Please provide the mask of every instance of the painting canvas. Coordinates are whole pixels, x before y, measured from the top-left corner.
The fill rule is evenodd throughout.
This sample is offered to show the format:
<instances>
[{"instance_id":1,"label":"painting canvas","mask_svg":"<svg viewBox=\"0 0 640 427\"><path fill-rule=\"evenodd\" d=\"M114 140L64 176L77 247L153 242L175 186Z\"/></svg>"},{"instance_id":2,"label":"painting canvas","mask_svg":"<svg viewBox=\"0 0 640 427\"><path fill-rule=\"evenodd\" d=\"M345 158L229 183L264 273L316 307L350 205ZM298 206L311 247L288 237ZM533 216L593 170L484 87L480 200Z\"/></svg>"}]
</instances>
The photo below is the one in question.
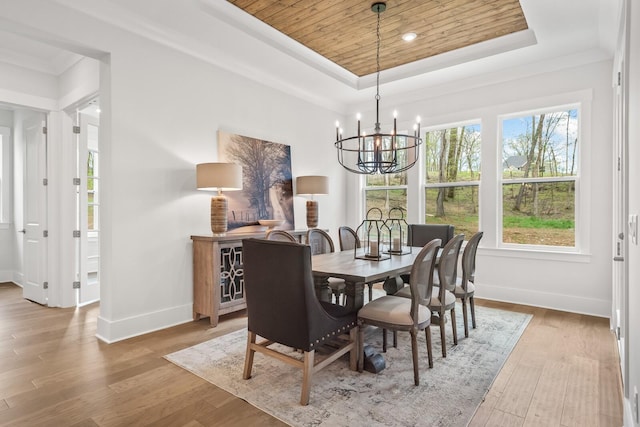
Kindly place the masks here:
<instances>
[{"instance_id":1,"label":"painting canvas","mask_svg":"<svg viewBox=\"0 0 640 427\"><path fill-rule=\"evenodd\" d=\"M218 139L219 161L224 162L236 163L242 166L243 182L243 190L237 191L225 192L229 202L228 219L228 228L231 230L239 227L258 224L258 220L273 219L285 220L283 224L277 228L288 230L294 229L294 209L290 146L245 136L218 131Z\"/></svg>"}]
</instances>

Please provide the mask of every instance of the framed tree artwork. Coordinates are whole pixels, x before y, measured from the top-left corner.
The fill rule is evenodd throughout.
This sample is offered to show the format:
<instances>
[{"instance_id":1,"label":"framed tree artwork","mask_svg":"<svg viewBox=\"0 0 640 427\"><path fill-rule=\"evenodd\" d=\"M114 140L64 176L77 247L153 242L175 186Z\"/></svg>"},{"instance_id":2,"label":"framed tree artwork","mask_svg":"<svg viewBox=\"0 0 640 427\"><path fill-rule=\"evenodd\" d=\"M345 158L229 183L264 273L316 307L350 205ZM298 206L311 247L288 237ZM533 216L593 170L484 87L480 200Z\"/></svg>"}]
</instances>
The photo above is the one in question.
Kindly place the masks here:
<instances>
[{"instance_id":1,"label":"framed tree artwork","mask_svg":"<svg viewBox=\"0 0 640 427\"><path fill-rule=\"evenodd\" d=\"M245 136L218 131L218 141L219 161L240 164L243 170L243 190L225 193L229 201L228 218L228 230L234 229L239 227L258 224L258 221L272 219L285 221L278 228L288 230L294 229L294 209L290 146L278 143Z\"/></svg>"}]
</instances>

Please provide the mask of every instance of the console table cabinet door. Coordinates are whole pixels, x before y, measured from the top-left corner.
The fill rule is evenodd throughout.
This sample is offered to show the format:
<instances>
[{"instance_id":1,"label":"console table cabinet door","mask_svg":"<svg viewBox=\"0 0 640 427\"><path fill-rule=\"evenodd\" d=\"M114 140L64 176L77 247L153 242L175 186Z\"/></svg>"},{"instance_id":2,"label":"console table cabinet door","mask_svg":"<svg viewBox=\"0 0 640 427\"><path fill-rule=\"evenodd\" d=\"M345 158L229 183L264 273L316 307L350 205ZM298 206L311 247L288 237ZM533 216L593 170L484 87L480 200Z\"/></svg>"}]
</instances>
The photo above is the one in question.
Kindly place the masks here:
<instances>
[{"instance_id":1,"label":"console table cabinet door","mask_svg":"<svg viewBox=\"0 0 640 427\"><path fill-rule=\"evenodd\" d=\"M217 264L214 263L214 271L219 273L218 283L220 288L220 306L218 315L220 315L246 308L244 289L243 264L242 257L242 240L235 242L230 242L220 243L218 252L219 256L215 257Z\"/></svg>"}]
</instances>

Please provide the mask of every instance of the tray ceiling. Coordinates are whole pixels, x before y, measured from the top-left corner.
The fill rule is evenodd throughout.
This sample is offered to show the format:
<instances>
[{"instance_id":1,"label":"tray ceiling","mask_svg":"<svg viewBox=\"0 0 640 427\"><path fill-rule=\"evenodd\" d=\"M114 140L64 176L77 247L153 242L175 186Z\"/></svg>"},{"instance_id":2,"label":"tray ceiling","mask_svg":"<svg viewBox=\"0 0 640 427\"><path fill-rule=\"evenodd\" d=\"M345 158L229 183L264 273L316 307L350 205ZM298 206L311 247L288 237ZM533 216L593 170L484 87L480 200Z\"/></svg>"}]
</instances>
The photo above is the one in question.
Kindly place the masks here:
<instances>
[{"instance_id":1,"label":"tray ceiling","mask_svg":"<svg viewBox=\"0 0 640 427\"><path fill-rule=\"evenodd\" d=\"M400 0L387 3L387 10L381 14L381 35L380 68L385 70L496 38L528 29L528 25L518 0L485 0L479 1L457 0L434 0L428 1ZM371 11L371 3L359 0L227 0L234 5L359 77L376 72L376 14ZM401 36L409 31L417 34L417 38L411 42L404 41Z\"/></svg>"}]
</instances>

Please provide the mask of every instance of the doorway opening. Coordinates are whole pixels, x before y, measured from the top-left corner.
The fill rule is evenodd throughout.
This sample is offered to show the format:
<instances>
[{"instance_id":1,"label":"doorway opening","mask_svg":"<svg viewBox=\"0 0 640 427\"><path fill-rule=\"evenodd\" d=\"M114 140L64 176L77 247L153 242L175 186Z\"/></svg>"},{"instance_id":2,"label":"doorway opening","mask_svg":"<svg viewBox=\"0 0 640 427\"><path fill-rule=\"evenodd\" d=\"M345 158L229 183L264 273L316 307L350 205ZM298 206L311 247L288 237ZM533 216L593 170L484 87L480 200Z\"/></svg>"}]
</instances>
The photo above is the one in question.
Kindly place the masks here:
<instances>
[{"instance_id":1,"label":"doorway opening","mask_svg":"<svg viewBox=\"0 0 640 427\"><path fill-rule=\"evenodd\" d=\"M76 283L79 287L76 297L77 305L81 306L99 301L100 297L100 213L101 199L99 127L100 107L98 98L93 98L88 103L77 110L75 116L74 134L76 135L76 174L79 178L76 182L76 228L79 232L76 239Z\"/></svg>"}]
</instances>

